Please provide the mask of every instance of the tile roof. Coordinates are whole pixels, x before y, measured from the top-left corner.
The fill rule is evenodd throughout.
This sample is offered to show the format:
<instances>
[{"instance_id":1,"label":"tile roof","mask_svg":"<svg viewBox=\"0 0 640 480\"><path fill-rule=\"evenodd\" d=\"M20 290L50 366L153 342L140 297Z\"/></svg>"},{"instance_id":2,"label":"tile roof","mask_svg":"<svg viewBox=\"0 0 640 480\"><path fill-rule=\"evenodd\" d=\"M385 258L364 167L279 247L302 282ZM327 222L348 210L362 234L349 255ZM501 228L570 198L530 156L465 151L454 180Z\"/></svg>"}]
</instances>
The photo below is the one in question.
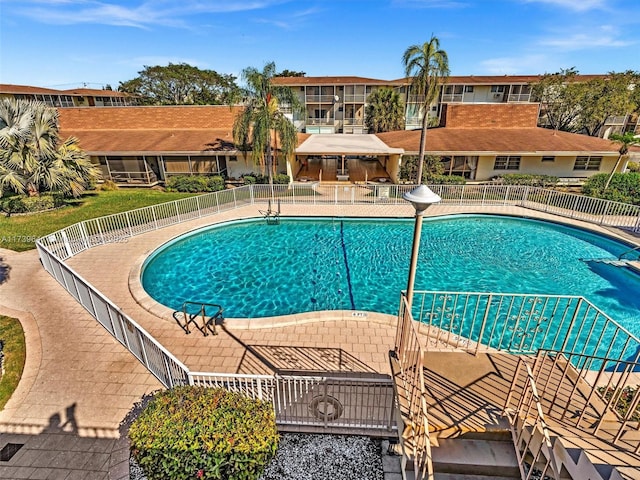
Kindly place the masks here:
<instances>
[{"instance_id":1,"label":"tile roof","mask_svg":"<svg viewBox=\"0 0 640 480\"><path fill-rule=\"evenodd\" d=\"M232 128L235 117L243 107L215 106L159 106L157 107L110 107L106 108L90 107L60 109L60 127L61 137L76 136L80 141L81 147L90 154L136 154L169 152L174 153L189 153L209 151L234 151ZM302 143L310 135L298 133L298 142Z\"/></svg>"},{"instance_id":2,"label":"tile roof","mask_svg":"<svg viewBox=\"0 0 640 480\"><path fill-rule=\"evenodd\" d=\"M490 153L559 153L573 154L580 153L600 153L604 154L617 153L618 148L613 142L601 138L534 127L522 128L453 128L444 127L429 129L427 135L427 149L429 153L467 154ZM389 146L404 149L406 153L415 153L419 152L420 130L398 131L377 134L377 136Z\"/></svg>"},{"instance_id":3,"label":"tile roof","mask_svg":"<svg viewBox=\"0 0 640 480\"><path fill-rule=\"evenodd\" d=\"M381 85L389 85L394 82L391 81L353 76L320 76L318 77L275 77L272 82L276 85L294 86L313 85L348 85L352 84Z\"/></svg>"},{"instance_id":4,"label":"tile roof","mask_svg":"<svg viewBox=\"0 0 640 480\"><path fill-rule=\"evenodd\" d=\"M109 90L83 88L62 90L41 87L9 84L0 84L0 94L29 94L33 95L38 94L61 95L80 96L97 96L120 97L125 97L132 96L127 93Z\"/></svg>"}]
</instances>

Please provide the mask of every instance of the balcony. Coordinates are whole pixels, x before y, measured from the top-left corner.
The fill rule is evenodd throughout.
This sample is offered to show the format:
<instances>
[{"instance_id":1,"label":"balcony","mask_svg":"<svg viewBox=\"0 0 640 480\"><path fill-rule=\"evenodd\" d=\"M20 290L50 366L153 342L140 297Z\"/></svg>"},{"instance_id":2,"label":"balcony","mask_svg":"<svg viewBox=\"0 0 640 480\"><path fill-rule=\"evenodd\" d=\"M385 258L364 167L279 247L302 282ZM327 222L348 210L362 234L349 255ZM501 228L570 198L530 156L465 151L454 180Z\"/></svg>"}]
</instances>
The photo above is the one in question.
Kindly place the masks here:
<instances>
[{"instance_id":1,"label":"balcony","mask_svg":"<svg viewBox=\"0 0 640 480\"><path fill-rule=\"evenodd\" d=\"M308 103L333 103L336 101L334 95L306 95L305 98L305 102Z\"/></svg>"},{"instance_id":2,"label":"balcony","mask_svg":"<svg viewBox=\"0 0 640 480\"><path fill-rule=\"evenodd\" d=\"M446 94L446 93L442 95L442 100L440 100L444 103L452 103L459 102L457 103L463 102L463 93L455 94Z\"/></svg>"},{"instance_id":3,"label":"balcony","mask_svg":"<svg viewBox=\"0 0 640 480\"><path fill-rule=\"evenodd\" d=\"M344 103L365 103L367 95L363 94L354 94L350 95L346 94L344 96Z\"/></svg>"},{"instance_id":4,"label":"balcony","mask_svg":"<svg viewBox=\"0 0 640 480\"><path fill-rule=\"evenodd\" d=\"M531 93L524 93L522 94L509 94L508 97L508 102L530 102L531 97Z\"/></svg>"},{"instance_id":5,"label":"balcony","mask_svg":"<svg viewBox=\"0 0 640 480\"><path fill-rule=\"evenodd\" d=\"M308 117L307 122L306 120L306 125L334 125L335 121L333 118L329 119L316 117Z\"/></svg>"}]
</instances>

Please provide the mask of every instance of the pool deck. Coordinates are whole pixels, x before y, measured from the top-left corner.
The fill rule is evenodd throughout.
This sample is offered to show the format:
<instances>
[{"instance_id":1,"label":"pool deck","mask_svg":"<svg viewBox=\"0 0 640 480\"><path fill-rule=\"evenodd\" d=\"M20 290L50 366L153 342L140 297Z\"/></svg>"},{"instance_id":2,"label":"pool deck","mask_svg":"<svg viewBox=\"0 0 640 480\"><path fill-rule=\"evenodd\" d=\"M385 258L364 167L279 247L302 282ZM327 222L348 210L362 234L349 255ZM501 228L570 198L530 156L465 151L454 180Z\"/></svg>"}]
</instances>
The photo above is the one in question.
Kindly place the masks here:
<instances>
[{"instance_id":1,"label":"pool deck","mask_svg":"<svg viewBox=\"0 0 640 480\"><path fill-rule=\"evenodd\" d=\"M35 250L20 253L0 250L0 282L0 313L20 318L27 340L27 359L23 376L18 388L0 415L0 449L8 442L24 445L9 462L0 462L0 478L85 479L121 479L128 470L126 439L121 438L119 424L142 395L162 387L160 383L123 347L104 330L41 266ZM275 370L305 369L313 358L314 370L378 372L389 373L388 351L393 348L395 330L393 316L362 312L318 312L275 319L228 322L218 335L205 337L197 331L188 336L162 308L151 305L144 298L136 275L143 258L167 240L202 226L239 218L259 217L259 205L244 207L144 234L126 241L97 247L70 259L68 263L144 328L192 370L247 373L266 373ZM413 217L413 208L408 205L282 205L282 216L312 216ZM626 233L518 207L464 207L436 205L425 212L427 216L467 213L492 213L550 220L578 226L633 241ZM349 361L335 364L320 353L331 349Z\"/></svg>"}]
</instances>

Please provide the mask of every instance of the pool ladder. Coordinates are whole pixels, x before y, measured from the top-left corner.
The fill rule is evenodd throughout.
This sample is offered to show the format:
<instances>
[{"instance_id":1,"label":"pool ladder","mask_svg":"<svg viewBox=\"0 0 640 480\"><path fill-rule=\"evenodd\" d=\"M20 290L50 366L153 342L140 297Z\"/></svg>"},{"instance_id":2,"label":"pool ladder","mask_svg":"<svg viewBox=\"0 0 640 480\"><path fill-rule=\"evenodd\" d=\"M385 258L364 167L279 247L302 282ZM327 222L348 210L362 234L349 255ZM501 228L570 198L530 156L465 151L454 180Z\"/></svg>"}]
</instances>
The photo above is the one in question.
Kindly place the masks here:
<instances>
[{"instance_id":1,"label":"pool ladder","mask_svg":"<svg viewBox=\"0 0 640 480\"><path fill-rule=\"evenodd\" d=\"M215 304L194 302L190 301L183 302L182 312L174 312L174 318L187 334L191 333L189 326L189 324L193 323L197 329L201 331L204 336L208 336L209 332L214 335L217 335L216 325L224 320L223 313L224 310L221 305ZM199 307L199 308L197 313L190 313L187 311L189 306L193 306L195 305ZM207 310L208 306L217 310L212 315L208 315ZM179 313L181 313L184 324L182 324L179 318ZM201 326L197 324L199 319L201 319Z\"/></svg>"},{"instance_id":2,"label":"pool ladder","mask_svg":"<svg viewBox=\"0 0 640 480\"><path fill-rule=\"evenodd\" d=\"M267 210L259 210L260 214L262 214L265 219L267 224L271 225L275 225L279 224L281 210L280 199L278 199L277 204L277 211L272 209L272 203L271 199L268 199L268 206Z\"/></svg>"}]
</instances>

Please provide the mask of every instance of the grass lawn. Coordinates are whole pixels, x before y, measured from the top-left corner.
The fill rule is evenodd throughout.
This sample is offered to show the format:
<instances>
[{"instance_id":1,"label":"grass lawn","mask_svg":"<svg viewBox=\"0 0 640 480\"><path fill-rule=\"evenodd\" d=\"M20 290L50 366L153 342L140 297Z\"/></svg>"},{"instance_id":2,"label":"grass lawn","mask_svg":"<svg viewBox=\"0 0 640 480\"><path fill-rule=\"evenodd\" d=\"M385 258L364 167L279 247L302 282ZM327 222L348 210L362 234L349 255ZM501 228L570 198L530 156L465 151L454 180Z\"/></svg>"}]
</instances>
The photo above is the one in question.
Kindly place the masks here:
<instances>
[{"instance_id":1,"label":"grass lawn","mask_svg":"<svg viewBox=\"0 0 640 480\"><path fill-rule=\"evenodd\" d=\"M192 196L195 194L183 193L165 192L148 189L120 189L113 191L95 191L89 192L78 199L70 199L66 207L52 211L28 215L5 217L0 217L0 247L17 251L22 251L35 248L35 240L47 234L87 219L103 216Z\"/></svg>"},{"instance_id":2,"label":"grass lawn","mask_svg":"<svg viewBox=\"0 0 640 480\"><path fill-rule=\"evenodd\" d=\"M5 373L0 380L0 410L2 410L19 383L23 371L25 360L25 339L21 324L17 319L0 315L0 338L4 343L4 357Z\"/></svg>"}]
</instances>

